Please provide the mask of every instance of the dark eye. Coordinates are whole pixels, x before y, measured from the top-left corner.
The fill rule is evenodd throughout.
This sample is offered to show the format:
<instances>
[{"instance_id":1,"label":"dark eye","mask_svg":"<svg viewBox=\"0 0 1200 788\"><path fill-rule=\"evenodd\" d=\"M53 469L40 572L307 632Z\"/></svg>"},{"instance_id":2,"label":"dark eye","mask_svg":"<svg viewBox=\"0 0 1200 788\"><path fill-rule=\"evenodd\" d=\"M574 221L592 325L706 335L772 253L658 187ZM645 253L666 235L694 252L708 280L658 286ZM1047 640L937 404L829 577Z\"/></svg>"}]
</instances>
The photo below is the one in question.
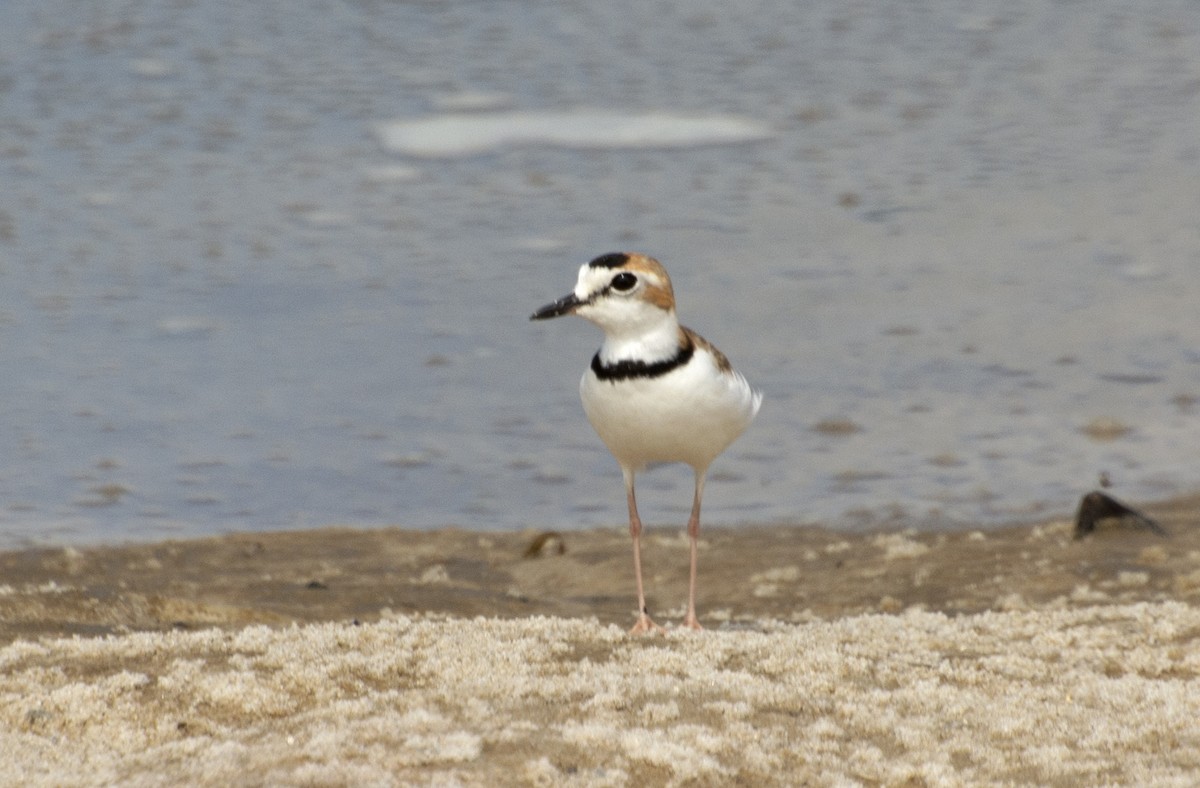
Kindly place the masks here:
<instances>
[{"instance_id":1,"label":"dark eye","mask_svg":"<svg viewBox=\"0 0 1200 788\"><path fill-rule=\"evenodd\" d=\"M611 282L611 287L619 291L627 291L633 288L637 282L637 278L633 273L623 272L616 275Z\"/></svg>"}]
</instances>

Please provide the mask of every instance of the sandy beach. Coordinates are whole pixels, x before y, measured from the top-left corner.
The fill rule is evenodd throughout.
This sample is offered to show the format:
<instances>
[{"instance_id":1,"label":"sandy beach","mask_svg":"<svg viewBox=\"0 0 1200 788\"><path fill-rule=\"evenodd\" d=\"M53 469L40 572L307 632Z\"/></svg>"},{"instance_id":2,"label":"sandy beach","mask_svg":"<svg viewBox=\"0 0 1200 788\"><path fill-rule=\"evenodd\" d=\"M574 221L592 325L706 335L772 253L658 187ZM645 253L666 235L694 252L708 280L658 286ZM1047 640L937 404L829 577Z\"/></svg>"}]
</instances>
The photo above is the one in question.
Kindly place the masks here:
<instances>
[{"instance_id":1,"label":"sandy beach","mask_svg":"<svg viewBox=\"0 0 1200 788\"><path fill-rule=\"evenodd\" d=\"M655 784L1193 784L1200 773L1200 544L1200 497L1146 507L1170 532L1169 538L1107 522L1091 537L1076 541L1066 520L949 534L877 529L853 534L784 526L707 529L702 538L700 603L705 632L633 637L628 536L621 528L559 534L329 529L90 549L31 550L0 555L0 784L459 784L622 785ZM649 605L661 623L678 622L686 585L686 541L677 529L654 529L646 545Z\"/></svg>"},{"instance_id":2,"label":"sandy beach","mask_svg":"<svg viewBox=\"0 0 1200 788\"><path fill-rule=\"evenodd\" d=\"M1195 3L1000 3L372 3L73 3L9 0L0 30L0 347L0 786L674 785L1200 785L1200 320L1200 102L1200 20ZM584 261L618 249L652 254L671 270L682 320L712 340L767 399L755 425L713 466L700 538L699 633L680 631L688 575L686 467L640 477L648 610L667 632L633 638L633 569L618 467L581 412L576 386L601 337L581 321L531 325L530 311L567 291ZM1101 472L1170 534L1107 524L1079 541L1064 514Z\"/></svg>"}]
</instances>

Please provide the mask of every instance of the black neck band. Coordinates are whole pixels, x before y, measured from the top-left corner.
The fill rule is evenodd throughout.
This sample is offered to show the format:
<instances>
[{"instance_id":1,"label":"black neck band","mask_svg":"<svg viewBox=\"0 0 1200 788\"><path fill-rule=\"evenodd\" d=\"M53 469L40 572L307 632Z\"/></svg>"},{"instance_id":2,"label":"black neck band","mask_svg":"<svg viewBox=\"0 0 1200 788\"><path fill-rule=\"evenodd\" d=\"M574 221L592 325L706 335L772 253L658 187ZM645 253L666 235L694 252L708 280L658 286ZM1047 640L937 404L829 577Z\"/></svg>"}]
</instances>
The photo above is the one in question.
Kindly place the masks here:
<instances>
[{"instance_id":1,"label":"black neck band","mask_svg":"<svg viewBox=\"0 0 1200 788\"><path fill-rule=\"evenodd\" d=\"M620 381L635 378L653 378L662 376L689 362L694 353L694 345L689 339L685 345L680 347L675 355L661 361L650 363L640 360L622 360L613 364L603 364L598 351L594 356L591 363L591 369L598 379L605 381Z\"/></svg>"}]
</instances>

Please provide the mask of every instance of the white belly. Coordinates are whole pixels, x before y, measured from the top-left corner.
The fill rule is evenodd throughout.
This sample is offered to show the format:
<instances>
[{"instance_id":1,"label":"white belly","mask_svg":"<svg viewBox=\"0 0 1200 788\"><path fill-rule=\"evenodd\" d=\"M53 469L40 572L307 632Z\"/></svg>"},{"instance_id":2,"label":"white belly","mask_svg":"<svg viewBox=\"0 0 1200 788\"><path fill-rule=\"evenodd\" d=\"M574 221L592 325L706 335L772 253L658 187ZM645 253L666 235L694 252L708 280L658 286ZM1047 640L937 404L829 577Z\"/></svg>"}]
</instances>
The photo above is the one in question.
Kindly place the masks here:
<instances>
[{"instance_id":1,"label":"white belly","mask_svg":"<svg viewBox=\"0 0 1200 788\"><path fill-rule=\"evenodd\" d=\"M581 397L586 415L593 427L621 465L635 471L655 462L684 462L702 471L745 430L759 409L761 398L740 375L719 372L708 353L698 351L689 363L659 377L607 381L598 379L589 368L581 382Z\"/></svg>"}]
</instances>

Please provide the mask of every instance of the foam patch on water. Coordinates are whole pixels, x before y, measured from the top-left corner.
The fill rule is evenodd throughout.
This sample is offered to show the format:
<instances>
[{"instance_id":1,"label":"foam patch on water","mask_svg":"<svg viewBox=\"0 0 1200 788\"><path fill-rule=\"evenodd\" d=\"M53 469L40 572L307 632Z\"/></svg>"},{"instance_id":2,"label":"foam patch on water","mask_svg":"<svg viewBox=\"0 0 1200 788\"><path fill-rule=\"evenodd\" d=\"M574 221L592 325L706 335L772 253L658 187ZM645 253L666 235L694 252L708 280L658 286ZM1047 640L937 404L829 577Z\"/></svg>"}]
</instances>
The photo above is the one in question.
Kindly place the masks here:
<instances>
[{"instance_id":1,"label":"foam patch on water","mask_svg":"<svg viewBox=\"0 0 1200 788\"><path fill-rule=\"evenodd\" d=\"M378 124L375 131L383 146L391 152L419 157L460 157L486 153L517 145L545 145L582 149L654 149L692 147L753 142L769 138L774 134L768 125L745 117L726 115L697 116L660 112L634 114L599 111L549 112L515 112L439 115L413 120L402 120Z\"/></svg>"}]
</instances>

